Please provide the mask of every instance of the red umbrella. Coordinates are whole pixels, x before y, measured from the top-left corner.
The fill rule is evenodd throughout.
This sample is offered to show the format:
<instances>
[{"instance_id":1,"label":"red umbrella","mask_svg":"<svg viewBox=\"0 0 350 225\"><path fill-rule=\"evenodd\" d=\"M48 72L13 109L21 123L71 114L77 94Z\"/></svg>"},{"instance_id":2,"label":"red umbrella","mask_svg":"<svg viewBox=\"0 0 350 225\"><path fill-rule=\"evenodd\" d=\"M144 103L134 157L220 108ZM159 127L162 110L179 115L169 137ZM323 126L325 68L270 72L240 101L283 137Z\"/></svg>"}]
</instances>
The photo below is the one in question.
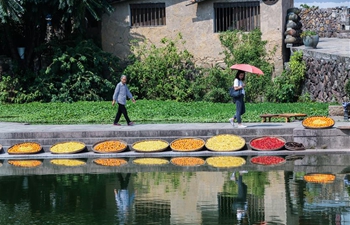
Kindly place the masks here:
<instances>
[{"instance_id":1,"label":"red umbrella","mask_svg":"<svg viewBox=\"0 0 350 225\"><path fill-rule=\"evenodd\" d=\"M230 67L231 69L240 70L247 72L256 74L261 75L265 74L258 68L254 66L247 64L236 64Z\"/></svg>"}]
</instances>

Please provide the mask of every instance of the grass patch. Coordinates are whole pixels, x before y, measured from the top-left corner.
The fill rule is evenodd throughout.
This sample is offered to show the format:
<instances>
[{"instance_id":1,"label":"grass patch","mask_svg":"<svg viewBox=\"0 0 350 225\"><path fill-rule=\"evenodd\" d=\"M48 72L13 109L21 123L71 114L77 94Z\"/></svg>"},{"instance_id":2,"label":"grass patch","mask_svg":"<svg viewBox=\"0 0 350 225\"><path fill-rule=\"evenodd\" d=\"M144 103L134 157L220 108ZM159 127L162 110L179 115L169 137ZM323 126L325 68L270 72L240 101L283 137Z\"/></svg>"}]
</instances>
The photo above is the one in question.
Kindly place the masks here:
<instances>
[{"instance_id":1,"label":"grass patch","mask_svg":"<svg viewBox=\"0 0 350 225\"><path fill-rule=\"evenodd\" d=\"M110 124L113 122L118 106L112 107L111 102L104 101L102 102L86 102L64 103L36 103L38 102L23 104L2 104L0 112L0 121L5 122L15 122L37 124ZM129 101L127 106L130 119L138 123L173 123L218 122L226 122L232 116L235 111L235 105L231 103L193 102L188 103L171 101L140 100L133 104ZM319 115L328 116L328 103L246 103L246 113L243 117L243 122L261 122L260 114L270 113L274 114L285 113L304 113L309 116L314 115ZM284 119L276 120L273 121L284 121ZM125 123L123 116L121 122Z\"/></svg>"}]
</instances>

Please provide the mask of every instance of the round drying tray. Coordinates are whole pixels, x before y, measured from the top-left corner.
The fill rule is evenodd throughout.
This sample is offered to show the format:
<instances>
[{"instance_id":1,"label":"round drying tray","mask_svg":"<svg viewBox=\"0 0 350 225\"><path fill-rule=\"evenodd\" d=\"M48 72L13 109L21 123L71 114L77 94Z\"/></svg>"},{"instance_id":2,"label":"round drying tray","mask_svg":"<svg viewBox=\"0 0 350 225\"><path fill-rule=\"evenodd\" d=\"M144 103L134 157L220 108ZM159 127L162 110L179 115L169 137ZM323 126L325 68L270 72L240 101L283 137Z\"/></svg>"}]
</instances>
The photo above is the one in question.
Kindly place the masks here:
<instances>
[{"instance_id":1,"label":"round drying tray","mask_svg":"<svg viewBox=\"0 0 350 225\"><path fill-rule=\"evenodd\" d=\"M236 151L240 150L244 147L246 143L244 139L241 137L236 135L230 134L221 134L212 137L207 140L205 145L208 150L212 151L221 152L225 152Z\"/></svg>"},{"instance_id":2,"label":"round drying tray","mask_svg":"<svg viewBox=\"0 0 350 225\"><path fill-rule=\"evenodd\" d=\"M205 160L199 157L175 157L177 158L172 158L170 161L173 165L187 167L191 167L200 166L205 164Z\"/></svg>"},{"instance_id":3,"label":"round drying tray","mask_svg":"<svg viewBox=\"0 0 350 225\"><path fill-rule=\"evenodd\" d=\"M92 150L97 153L107 154L110 153L116 153L125 151L128 146L126 142L121 140L105 140L96 143L92 146Z\"/></svg>"},{"instance_id":4,"label":"round drying tray","mask_svg":"<svg viewBox=\"0 0 350 225\"><path fill-rule=\"evenodd\" d=\"M60 142L55 144L50 147L50 152L54 154L71 154L78 153L84 150L86 147L84 143L75 141L70 141L66 142ZM72 146L73 144L78 145L76 146Z\"/></svg>"},{"instance_id":5,"label":"round drying tray","mask_svg":"<svg viewBox=\"0 0 350 225\"><path fill-rule=\"evenodd\" d=\"M286 142L285 144L285 148L290 151L300 151L305 150L305 148L303 144L302 143L294 142Z\"/></svg>"},{"instance_id":6,"label":"round drying tray","mask_svg":"<svg viewBox=\"0 0 350 225\"><path fill-rule=\"evenodd\" d=\"M8 154L18 155L23 154L34 154L39 152L42 150L42 146L38 143L34 142L22 142L24 143L20 143L12 145L7 151Z\"/></svg>"},{"instance_id":7,"label":"round drying tray","mask_svg":"<svg viewBox=\"0 0 350 225\"><path fill-rule=\"evenodd\" d=\"M101 166L116 167L127 165L128 163L125 159L121 158L101 158L97 159L94 159L93 162L94 163Z\"/></svg>"},{"instance_id":8,"label":"round drying tray","mask_svg":"<svg viewBox=\"0 0 350 225\"><path fill-rule=\"evenodd\" d=\"M200 138L190 137L186 137L184 138L179 138L171 142L170 147L173 150L171 151L180 152L185 152L198 151L202 149L205 145L205 141L204 140ZM182 145L184 149L177 148L176 144L177 145L181 144L181 142L183 142ZM193 146L192 147L190 142L193 142L197 145Z\"/></svg>"},{"instance_id":9,"label":"round drying tray","mask_svg":"<svg viewBox=\"0 0 350 225\"><path fill-rule=\"evenodd\" d=\"M311 129L324 129L331 128L334 126L335 122L332 118L324 116L312 116L307 118L302 121L302 125L306 128ZM314 126L306 125L305 123L309 122L307 121L311 121L312 124L314 124Z\"/></svg>"},{"instance_id":10,"label":"round drying tray","mask_svg":"<svg viewBox=\"0 0 350 225\"><path fill-rule=\"evenodd\" d=\"M254 156L256 157L252 157L250 160L251 163L256 165L273 166L281 165L285 163L286 161L283 157L277 156ZM265 160L266 162L266 163L264 162Z\"/></svg>"},{"instance_id":11,"label":"round drying tray","mask_svg":"<svg viewBox=\"0 0 350 225\"><path fill-rule=\"evenodd\" d=\"M160 139L148 139L144 140L138 141L132 144L131 148L136 152L148 153L149 152L160 152L164 151L169 147L169 143L167 141ZM140 145L143 144L144 149L142 149L141 150ZM158 145L160 146L157 146Z\"/></svg>"},{"instance_id":12,"label":"round drying tray","mask_svg":"<svg viewBox=\"0 0 350 225\"><path fill-rule=\"evenodd\" d=\"M252 149L252 150L261 151L274 151L279 150L283 148L286 142L284 138L273 136L262 136L264 137L260 137L254 138L252 139L249 144ZM263 141L265 139L266 143L267 141L266 148L260 148L256 146L254 146L254 142L259 141ZM268 146L273 139L277 139L276 140L284 143L281 143L281 146L277 147L273 147L267 148L270 146Z\"/></svg>"}]
</instances>

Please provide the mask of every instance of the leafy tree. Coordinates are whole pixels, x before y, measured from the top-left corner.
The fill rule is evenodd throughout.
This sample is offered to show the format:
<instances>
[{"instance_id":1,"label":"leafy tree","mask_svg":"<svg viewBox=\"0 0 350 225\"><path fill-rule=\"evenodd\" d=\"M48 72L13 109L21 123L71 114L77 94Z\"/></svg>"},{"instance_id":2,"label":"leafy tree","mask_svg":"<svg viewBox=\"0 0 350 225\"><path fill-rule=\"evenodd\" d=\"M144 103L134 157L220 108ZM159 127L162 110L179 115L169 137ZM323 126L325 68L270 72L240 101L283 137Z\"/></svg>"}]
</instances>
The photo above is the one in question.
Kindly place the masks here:
<instances>
[{"instance_id":1,"label":"leafy tree","mask_svg":"<svg viewBox=\"0 0 350 225\"><path fill-rule=\"evenodd\" d=\"M35 58L40 60L41 52L36 52L36 48L45 43L46 34L48 21L46 20L49 14L52 17L50 23L61 39L67 38L71 35L77 36L84 35L86 30L86 18L89 17L98 21L102 13L109 12L113 9L107 0L20 0L0 0L0 17L1 21L0 28L1 37L0 38L2 47L5 53L18 63L24 69L33 68ZM17 47L25 47L25 59L21 60L17 51Z\"/></svg>"}]
</instances>

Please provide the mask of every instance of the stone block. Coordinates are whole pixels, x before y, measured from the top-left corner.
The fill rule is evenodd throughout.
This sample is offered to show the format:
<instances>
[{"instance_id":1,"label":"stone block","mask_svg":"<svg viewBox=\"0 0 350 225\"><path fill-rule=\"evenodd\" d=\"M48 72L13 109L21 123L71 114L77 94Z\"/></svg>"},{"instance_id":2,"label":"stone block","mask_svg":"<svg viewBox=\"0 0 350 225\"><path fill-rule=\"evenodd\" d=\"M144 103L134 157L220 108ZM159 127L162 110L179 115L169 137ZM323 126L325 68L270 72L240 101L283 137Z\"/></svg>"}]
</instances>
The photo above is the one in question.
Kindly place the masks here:
<instances>
[{"instance_id":1,"label":"stone block","mask_svg":"<svg viewBox=\"0 0 350 225\"><path fill-rule=\"evenodd\" d=\"M343 116L344 114L343 107L339 105L331 105L330 104L329 109L328 115L331 116Z\"/></svg>"}]
</instances>

